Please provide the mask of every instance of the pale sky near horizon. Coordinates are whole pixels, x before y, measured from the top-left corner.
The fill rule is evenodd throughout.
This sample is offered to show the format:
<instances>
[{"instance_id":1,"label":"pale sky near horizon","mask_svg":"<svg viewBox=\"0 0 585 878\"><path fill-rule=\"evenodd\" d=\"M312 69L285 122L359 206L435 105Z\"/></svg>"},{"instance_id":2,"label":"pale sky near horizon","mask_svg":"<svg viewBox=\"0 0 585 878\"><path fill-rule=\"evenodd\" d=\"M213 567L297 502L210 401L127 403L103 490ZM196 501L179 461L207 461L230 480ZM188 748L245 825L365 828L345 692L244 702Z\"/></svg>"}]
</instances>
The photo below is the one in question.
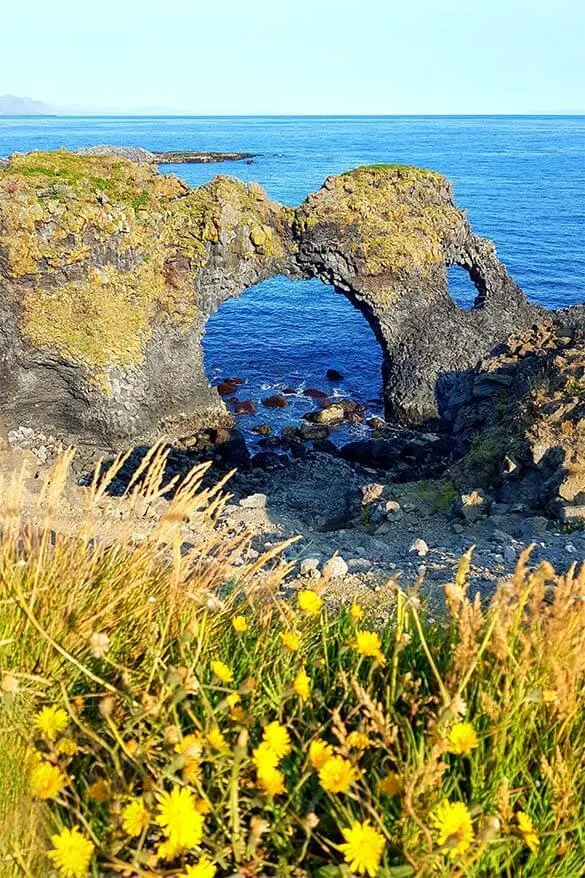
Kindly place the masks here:
<instances>
[{"instance_id":1,"label":"pale sky near horizon","mask_svg":"<svg viewBox=\"0 0 585 878\"><path fill-rule=\"evenodd\" d=\"M556 113L585 112L585 0L357 0L173 0L166 5L158 0L29 0L25 3L7 3L2 11L3 44L0 59L0 93L25 96L62 106L78 105L127 110L150 107L195 114L329 114Z\"/></svg>"}]
</instances>

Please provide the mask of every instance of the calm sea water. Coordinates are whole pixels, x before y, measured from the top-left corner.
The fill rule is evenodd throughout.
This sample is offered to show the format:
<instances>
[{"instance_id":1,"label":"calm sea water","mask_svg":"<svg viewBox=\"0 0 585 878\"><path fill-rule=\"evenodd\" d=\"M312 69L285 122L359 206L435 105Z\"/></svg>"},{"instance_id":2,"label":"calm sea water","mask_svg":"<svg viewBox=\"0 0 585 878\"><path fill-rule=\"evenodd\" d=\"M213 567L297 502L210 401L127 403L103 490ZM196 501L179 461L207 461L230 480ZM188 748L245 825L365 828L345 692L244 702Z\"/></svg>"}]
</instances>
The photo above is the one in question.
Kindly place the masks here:
<instances>
[{"instance_id":1,"label":"calm sea water","mask_svg":"<svg viewBox=\"0 0 585 878\"><path fill-rule=\"evenodd\" d=\"M585 117L273 117L65 118L0 118L0 153L100 144L136 145L155 150L194 149L205 151L242 151L260 153L252 166L238 161L211 165L164 166L164 173L176 173L195 187L220 173L260 182L272 197L296 206L328 176L366 163L395 162L429 167L445 174L454 184L457 203L467 209L475 231L495 241L500 258L532 299L550 308L585 301L585 249L582 242L585 217ZM246 432L261 419L276 426L292 421L308 408L301 389L310 386L346 393L365 402L373 413L380 410L380 351L367 323L344 297L316 281L294 282L278 277L247 291L240 299L225 303L209 321L205 338L206 364L211 381L233 374L247 379L239 397L258 400L276 389L291 385L300 389L288 408L275 414L259 407L259 416L241 419ZM346 381L329 389L323 375L331 365L345 373ZM464 303L469 295L464 277L452 276L452 294ZM336 438L347 439L347 430Z\"/></svg>"}]
</instances>

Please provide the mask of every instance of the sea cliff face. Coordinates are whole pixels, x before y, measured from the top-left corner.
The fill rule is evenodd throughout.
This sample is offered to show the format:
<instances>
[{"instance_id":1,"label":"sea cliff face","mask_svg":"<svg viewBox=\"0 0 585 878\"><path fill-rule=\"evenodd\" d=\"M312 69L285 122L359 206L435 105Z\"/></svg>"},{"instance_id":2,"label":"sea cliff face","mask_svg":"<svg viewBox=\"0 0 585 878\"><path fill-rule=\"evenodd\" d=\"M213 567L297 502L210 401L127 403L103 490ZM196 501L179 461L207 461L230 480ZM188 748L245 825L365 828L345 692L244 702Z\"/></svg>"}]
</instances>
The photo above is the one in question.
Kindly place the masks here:
<instances>
[{"instance_id":1,"label":"sea cliff face","mask_svg":"<svg viewBox=\"0 0 585 878\"><path fill-rule=\"evenodd\" d=\"M193 190L173 176L161 176L152 166L111 155L77 155L61 151L13 156L0 171L0 327L2 346L0 413L8 426L33 422L67 434L95 436L113 443L176 429L229 422L228 410L205 378L200 341L206 320L224 301L270 276L318 277L345 293L367 316L384 351L386 408L394 417L414 424L452 415L462 387L476 363L514 330L528 325L539 315L499 262L492 244L474 234L463 211L455 206L450 185L439 173L398 166L373 166L329 179L296 210L272 201L260 187L223 176ZM445 268L454 262L467 268L479 292L474 309L465 311L449 297Z\"/></svg>"}]
</instances>

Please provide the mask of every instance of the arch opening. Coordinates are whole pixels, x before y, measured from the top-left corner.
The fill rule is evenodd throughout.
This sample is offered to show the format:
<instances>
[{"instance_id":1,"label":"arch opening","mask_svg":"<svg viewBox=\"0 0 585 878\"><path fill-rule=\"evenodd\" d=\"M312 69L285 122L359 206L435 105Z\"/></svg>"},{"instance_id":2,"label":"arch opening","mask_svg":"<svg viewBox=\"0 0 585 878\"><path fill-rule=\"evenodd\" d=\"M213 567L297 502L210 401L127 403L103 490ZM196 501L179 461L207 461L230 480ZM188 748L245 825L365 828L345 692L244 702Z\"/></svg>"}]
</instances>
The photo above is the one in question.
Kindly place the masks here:
<instances>
[{"instance_id":1,"label":"arch opening","mask_svg":"<svg viewBox=\"0 0 585 878\"><path fill-rule=\"evenodd\" d=\"M357 422L330 425L330 438L337 446L370 433L365 421L370 417L383 417L382 350L368 319L348 297L317 279L295 280L279 275L248 288L241 296L225 301L207 321L202 342L206 375L210 384L217 386L229 379L242 380L224 398L227 408L236 414L236 421L249 444L255 445L263 438L257 431L260 425L267 425L276 436L287 426L300 427L308 423L303 416L333 402L345 399L357 404L361 410L352 417ZM273 408L265 405L264 400L274 396L279 397L286 404ZM253 403L254 412L241 412L241 403ZM318 391L318 395L306 395L306 391ZM330 369L344 377L332 376Z\"/></svg>"},{"instance_id":2,"label":"arch opening","mask_svg":"<svg viewBox=\"0 0 585 878\"><path fill-rule=\"evenodd\" d=\"M447 274L448 290L451 297L455 302L460 307L466 310L470 310L480 303L481 292L467 268L456 264L447 267Z\"/></svg>"}]
</instances>

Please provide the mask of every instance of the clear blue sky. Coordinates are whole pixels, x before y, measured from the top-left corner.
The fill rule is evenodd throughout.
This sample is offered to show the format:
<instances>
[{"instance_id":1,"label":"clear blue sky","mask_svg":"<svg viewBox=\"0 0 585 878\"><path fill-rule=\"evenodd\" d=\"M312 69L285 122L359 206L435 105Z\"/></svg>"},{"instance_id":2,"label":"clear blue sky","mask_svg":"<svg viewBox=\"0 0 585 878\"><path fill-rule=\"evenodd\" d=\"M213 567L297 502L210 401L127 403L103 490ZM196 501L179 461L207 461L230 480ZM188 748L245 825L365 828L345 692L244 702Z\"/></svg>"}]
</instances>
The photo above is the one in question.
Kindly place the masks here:
<instances>
[{"instance_id":1,"label":"clear blue sky","mask_svg":"<svg viewBox=\"0 0 585 878\"><path fill-rule=\"evenodd\" d=\"M127 109L158 106L194 114L319 113L492 113L585 112L585 0L350 0L118 0L19 0L3 4L0 64L0 93L31 97L60 105L78 104Z\"/></svg>"}]
</instances>

